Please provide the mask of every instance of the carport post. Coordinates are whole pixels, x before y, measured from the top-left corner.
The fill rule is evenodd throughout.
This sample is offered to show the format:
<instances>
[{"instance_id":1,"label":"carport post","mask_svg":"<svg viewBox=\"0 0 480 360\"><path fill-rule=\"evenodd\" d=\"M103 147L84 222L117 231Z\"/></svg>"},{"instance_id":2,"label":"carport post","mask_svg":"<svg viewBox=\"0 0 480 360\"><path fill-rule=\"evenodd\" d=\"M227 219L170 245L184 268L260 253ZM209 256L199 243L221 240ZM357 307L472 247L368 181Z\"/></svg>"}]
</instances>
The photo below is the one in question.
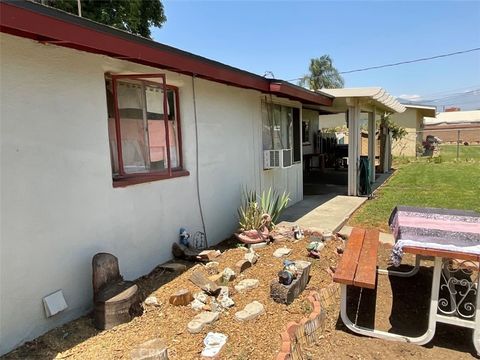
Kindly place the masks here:
<instances>
[{"instance_id":1,"label":"carport post","mask_svg":"<svg viewBox=\"0 0 480 360\"><path fill-rule=\"evenodd\" d=\"M358 99L347 98L348 112L348 126L349 134L348 157L349 158L348 165L348 196L358 196L358 180L359 176L358 172L359 162L360 133L360 108Z\"/></svg>"},{"instance_id":2,"label":"carport post","mask_svg":"<svg viewBox=\"0 0 480 360\"><path fill-rule=\"evenodd\" d=\"M376 139L376 123L375 119L376 115L376 108L374 107L372 112L368 113L368 156L370 164L370 175L371 183L375 183L375 161Z\"/></svg>"}]
</instances>

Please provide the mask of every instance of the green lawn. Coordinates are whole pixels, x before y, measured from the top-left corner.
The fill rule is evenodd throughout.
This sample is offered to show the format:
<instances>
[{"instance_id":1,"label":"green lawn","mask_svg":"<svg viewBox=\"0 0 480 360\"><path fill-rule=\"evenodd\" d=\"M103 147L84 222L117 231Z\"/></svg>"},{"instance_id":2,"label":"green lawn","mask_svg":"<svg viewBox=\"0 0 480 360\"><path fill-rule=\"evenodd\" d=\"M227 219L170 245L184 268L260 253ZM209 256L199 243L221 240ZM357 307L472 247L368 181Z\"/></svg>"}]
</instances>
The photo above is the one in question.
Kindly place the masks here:
<instances>
[{"instance_id":1,"label":"green lawn","mask_svg":"<svg viewBox=\"0 0 480 360\"><path fill-rule=\"evenodd\" d=\"M416 161L399 165L393 176L378 191L375 198L366 202L349 220L348 225L377 228L384 231L388 230L388 218L393 208L398 205L403 205L474 210L480 212L480 162L475 161L443 162L439 163L422 161Z\"/></svg>"},{"instance_id":2,"label":"green lawn","mask_svg":"<svg viewBox=\"0 0 480 360\"><path fill-rule=\"evenodd\" d=\"M458 147L459 153L459 161L472 160L480 160L480 145L472 145L466 146L462 144ZM440 147L440 155L442 159L448 161L455 160L457 157L457 145L445 145L441 144Z\"/></svg>"}]
</instances>

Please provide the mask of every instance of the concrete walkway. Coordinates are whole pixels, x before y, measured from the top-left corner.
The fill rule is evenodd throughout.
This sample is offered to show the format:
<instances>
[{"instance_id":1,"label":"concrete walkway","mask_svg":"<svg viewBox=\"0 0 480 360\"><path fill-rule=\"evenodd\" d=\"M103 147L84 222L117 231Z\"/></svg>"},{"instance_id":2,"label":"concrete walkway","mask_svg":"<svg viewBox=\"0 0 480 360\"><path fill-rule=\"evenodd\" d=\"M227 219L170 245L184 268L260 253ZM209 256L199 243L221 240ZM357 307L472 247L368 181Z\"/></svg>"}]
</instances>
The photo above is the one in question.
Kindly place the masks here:
<instances>
[{"instance_id":1,"label":"concrete walkway","mask_svg":"<svg viewBox=\"0 0 480 360\"><path fill-rule=\"evenodd\" d=\"M280 221L292 224L296 224L303 228L315 229L322 231L329 231L336 232L341 229L352 213L364 203L368 199L365 197L358 197L327 194L325 195L317 195L305 196L304 200L286 209L280 217Z\"/></svg>"}]
</instances>

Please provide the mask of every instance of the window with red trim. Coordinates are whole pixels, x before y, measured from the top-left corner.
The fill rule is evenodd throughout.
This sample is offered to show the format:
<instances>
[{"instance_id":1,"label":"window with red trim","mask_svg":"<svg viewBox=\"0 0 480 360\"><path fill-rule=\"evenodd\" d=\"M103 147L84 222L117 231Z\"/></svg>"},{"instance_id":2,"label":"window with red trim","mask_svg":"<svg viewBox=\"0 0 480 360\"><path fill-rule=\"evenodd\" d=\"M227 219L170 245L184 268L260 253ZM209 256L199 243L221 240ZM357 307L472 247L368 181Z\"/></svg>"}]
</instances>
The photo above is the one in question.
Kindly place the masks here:
<instances>
[{"instance_id":1,"label":"window with red trim","mask_svg":"<svg viewBox=\"0 0 480 360\"><path fill-rule=\"evenodd\" d=\"M137 178L143 178L147 181L157 178L165 178L179 176L178 172L182 170L181 132L178 101L178 89L172 86L166 85L164 74L144 74L140 75L111 75L106 78L106 84L108 115L108 126L113 180L120 180Z\"/></svg>"}]
</instances>

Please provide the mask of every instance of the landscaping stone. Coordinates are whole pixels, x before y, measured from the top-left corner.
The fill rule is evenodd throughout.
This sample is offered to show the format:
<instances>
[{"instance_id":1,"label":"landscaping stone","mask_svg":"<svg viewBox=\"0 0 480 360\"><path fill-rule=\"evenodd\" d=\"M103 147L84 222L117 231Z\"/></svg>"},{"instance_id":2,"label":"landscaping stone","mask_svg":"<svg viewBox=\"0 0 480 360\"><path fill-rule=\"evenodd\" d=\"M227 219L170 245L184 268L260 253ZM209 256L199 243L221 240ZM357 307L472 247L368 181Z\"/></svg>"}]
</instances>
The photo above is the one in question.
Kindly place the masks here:
<instances>
[{"instance_id":1,"label":"landscaping stone","mask_svg":"<svg viewBox=\"0 0 480 360\"><path fill-rule=\"evenodd\" d=\"M266 242L262 242L258 243L255 243L247 245L250 247L248 248L254 250L256 249L260 249L265 247L269 244Z\"/></svg>"},{"instance_id":2,"label":"landscaping stone","mask_svg":"<svg viewBox=\"0 0 480 360\"><path fill-rule=\"evenodd\" d=\"M180 289L180 290L175 293L175 294L171 295L169 299L169 303L176 306L184 306L188 304L194 299L191 292L189 290L185 289Z\"/></svg>"},{"instance_id":3,"label":"landscaping stone","mask_svg":"<svg viewBox=\"0 0 480 360\"><path fill-rule=\"evenodd\" d=\"M244 309L240 311L235 313L235 318L240 321L246 321L251 320L265 313L265 311L264 307L261 303L257 301L254 301L246 305Z\"/></svg>"},{"instance_id":4,"label":"landscaping stone","mask_svg":"<svg viewBox=\"0 0 480 360\"><path fill-rule=\"evenodd\" d=\"M289 285L284 285L278 282L277 278L271 282L271 286L270 295L274 301L285 304L289 304L293 302L305 288L309 280L309 275L311 266L311 262L296 260L295 265L297 266L298 272L297 278Z\"/></svg>"},{"instance_id":5,"label":"landscaping stone","mask_svg":"<svg viewBox=\"0 0 480 360\"><path fill-rule=\"evenodd\" d=\"M235 290L239 292L241 292L249 290L255 288L259 286L259 280L255 279L243 279L245 280L241 280L236 286L235 284Z\"/></svg>"},{"instance_id":6,"label":"landscaping stone","mask_svg":"<svg viewBox=\"0 0 480 360\"><path fill-rule=\"evenodd\" d=\"M219 273L218 267L219 265L219 263L214 261L212 261L205 264L205 268L206 272L210 275L215 275Z\"/></svg>"},{"instance_id":7,"label":"landscaping stone","mask_svg":"<svg viewBox=\"0 0 480 360\"><path fill-rule=\"evenodd\" d=\"M245 254L244 259L248 261L253 265L258 261L259 256L253 249L249 249L247 253Z\"/></svg>"},{"instance_id":8,"label":"landscaping stone","mask_svg":"<svg viewBox=\"0 0 480 360\"><path fill-rule=\"evenodd\" d=\"M198 270L194 272L193 272L190 278L190 281L201 288L201 289L209 294L214 294L218 292L219 288L216 283L210 280L199 270Z\"/></svg>"},{"instance_id":9,"label":"landscaping stone","mask_svg":"<svg viewBox=\"0 0 480 360\"><path fill-rule=\"evenodd\" d=\"M187 270L187 266L183 264L179 263L166 263L168 264L163 264L159 266L159 269L165 270L165 271L182 273L186 271Z\"/></svg>"},{"instance_id":10,"label":"landscaping stone","mask_svg":"<svg viewBox=\"0 0 480 360\"><path fill-rule=\"evenodd\" d=\"M275 250L273 254L274 257L281 258L281 257L289 255L292 251L292 249L284 248L280 248L276 250Z\"/></svg>"},{"instance_id":11,"label":"landscaping stone","mask_svg":"<svg viewBox=\"0 0 480 360\"><path fill-rule=\"evenodd\" d=\"M144 304L148 306L153 306L157 307L162 305L158 302L158 299L154 296L150 296L145 299Z\"/></svg>"},{"instance_id":12,"label":"landscaping stone","mask_svg":"<svg viewBox=\"0 0 480 360\"><path fill-rule=\"evenodd\" d=\"M197 299L194 299L190 304L193 310L198 311L204 309L205 303Z\"/></svg>"},{"instance_id":13,"label":"landscaping stone","mask_svg":"<svg viewBox=\"0 0 480 360\"><path fill-rule=\"evenodd\" d=\"M208 277L209 280L213 282L217 285L219 286L223 286L226 281L224 281L223 273L217 273L219 274L212 275Z\"/></svg>"},{"instance_id":14,"label":"landscaping stone","mask_svg":"<svg viewBox=\"0 0 480 360\"><path fill-rule=\"evenodd\" d=\"M248 260L239 260L235 265L236 272L240 274L241 273L252 266L252 263Z\"/></svg>"},{"instance_id":15,"label":"landscaping stone","mask_svg":"<svg viewBox=\"0 0 480 360\"><path fill-rule=\"evenodd\" d=\"M208 295L202 291L194 294L193 297L201 302L206 303L208 300Z\"/></svg>"},{"instance_id":16,"label":"landscaping stone","mask_svg":"<svg viewBox=\"0 0 480 360\"><path fill-rule=\"evenodd\" d=\"M168 360L168 352L166 344L164 340L156 338L158 339L153 339L145 342L135 348L131 352L131 360Z\"/></svg>"},{"instance_id":17,"label":"landscaping stone","mask_svg":"<svg viewBox=\"0 0 480 360\"><path fill-rule=\"evenodd\" d=\"M234 301L229 297L229 288L225 286L222 286L218 298L217 298L221 306L226 309L227 308L229 308L235 305Z\"/></svg>"},{"instance_id":18,"label":"landscaping stone","mask_svg":"<svg viewBox=\"0 0 480 360\"><path fill-rule=\"evenodd\" d=\"M230 281L234 280L236 276L235 272L230 268L228 268L228 267L224 269L222 273L225 280L229 282Z\"/></svg>"},{"instance_id":19,"label":"landscaping stone","mask_svg":"<svg viewBox=\"0 0 480 360\"><path fill-rule=\"evenodd\" d=\"M191 333L197 333L201 331L205 326L206 325L211 323L215 321L219 318L220 313L218 312L202 312L194 317L187 325L187 330Z\"/></svg>"},{"instance_id":20,"label":"landscaping stone","mask_svg":"<svg viewBox=\"0 0 480 360\"><path fill-rule=\"evenodd\" d=\"M216 258L221 255L221 252L218 250L202 250L198 255L199 259L210 261Z\"/></svg>"},{"instance_id":21,"label":"landscaping stone","mask_svg":"<svg viewBox=\"0 0 480 360\"><path fill-rule=\"evenodd\" d=\"M205 347L201 353L202 359L212 359L217 358L221 350L225 344L227 339L226 335L218 333L209 332L204 340Z\"/></svg>"}]
</instances>

